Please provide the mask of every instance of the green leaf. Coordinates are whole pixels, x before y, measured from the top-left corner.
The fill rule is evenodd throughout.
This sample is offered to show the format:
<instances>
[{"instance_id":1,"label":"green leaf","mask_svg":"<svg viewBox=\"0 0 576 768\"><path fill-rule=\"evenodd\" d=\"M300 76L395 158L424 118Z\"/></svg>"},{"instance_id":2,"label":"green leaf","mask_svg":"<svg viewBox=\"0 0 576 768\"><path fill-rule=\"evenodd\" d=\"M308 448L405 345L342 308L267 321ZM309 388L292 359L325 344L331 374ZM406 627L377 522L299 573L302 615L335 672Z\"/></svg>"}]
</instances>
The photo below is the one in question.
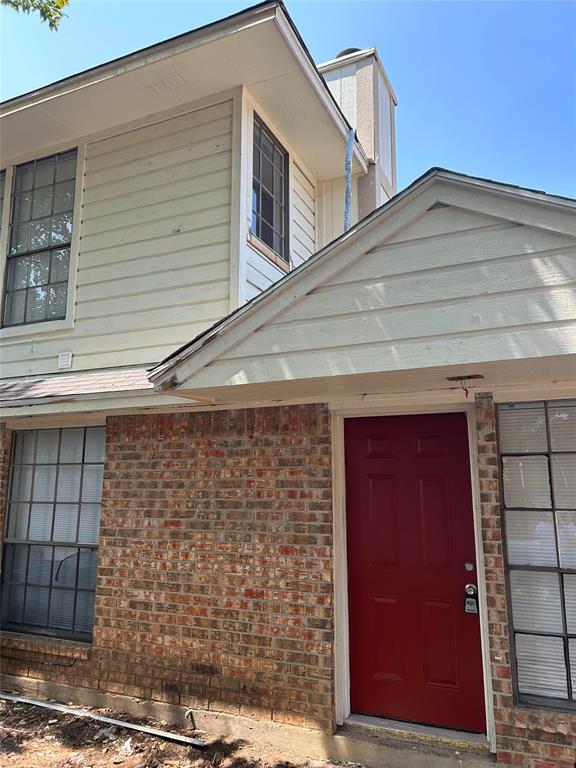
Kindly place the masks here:
<instances>
[{"instance_id":1,"label":"green leaf","mask_svg":"<svg viewBox=\"0 0 576 768\"><path fill-rule=\"evenodd\" d=\"M64 9L68 4L70 0L0 0L1 5L7 6L24 13L36 12L40 14L41 19L48 24L51 30L57 30L64 14Z\"/></svg>"}]
</instances>

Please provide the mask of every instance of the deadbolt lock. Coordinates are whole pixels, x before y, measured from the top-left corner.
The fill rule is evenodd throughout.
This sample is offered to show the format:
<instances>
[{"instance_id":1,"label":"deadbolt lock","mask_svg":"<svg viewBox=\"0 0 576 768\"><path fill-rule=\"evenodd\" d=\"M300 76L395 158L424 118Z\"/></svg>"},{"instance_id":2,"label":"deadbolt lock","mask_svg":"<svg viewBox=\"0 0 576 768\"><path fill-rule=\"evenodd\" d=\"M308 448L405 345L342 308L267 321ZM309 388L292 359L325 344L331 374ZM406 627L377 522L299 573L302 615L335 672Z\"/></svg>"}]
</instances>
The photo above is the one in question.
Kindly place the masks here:
<instances>
[{"instance_id":1,"label":"deadbolt lock","mask_svg":"<svg viewBox=\"0 0 576 768\"><path fill-rule=\"evenodd\" d=\"M465 587L465 612L467 613L478 614L479 610L478 603L478 592L476 584L467 584Z\"/></svg>"}]
</instances>

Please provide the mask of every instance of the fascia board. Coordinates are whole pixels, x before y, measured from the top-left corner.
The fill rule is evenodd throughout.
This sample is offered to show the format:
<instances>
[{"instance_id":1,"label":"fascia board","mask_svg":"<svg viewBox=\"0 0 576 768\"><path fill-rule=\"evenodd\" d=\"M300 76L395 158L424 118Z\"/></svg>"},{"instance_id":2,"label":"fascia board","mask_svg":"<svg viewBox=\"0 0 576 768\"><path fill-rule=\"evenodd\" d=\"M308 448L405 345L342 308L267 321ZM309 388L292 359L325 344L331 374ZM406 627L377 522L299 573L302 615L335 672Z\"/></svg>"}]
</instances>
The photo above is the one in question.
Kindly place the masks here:
<instances>
[{"instance_id":1,"label":"fascia board","mask_svg":"<svg viewBox=\"0 0 576 768\"><path fill-rule=\"evenodd\" d=\"M535 191L509 186L486 180L454 174L440 169L437 173L438 189L438 202L457 207L461 207L498 218L567 236L576 236L576 201Z\"/></svg>"}]
</instances>

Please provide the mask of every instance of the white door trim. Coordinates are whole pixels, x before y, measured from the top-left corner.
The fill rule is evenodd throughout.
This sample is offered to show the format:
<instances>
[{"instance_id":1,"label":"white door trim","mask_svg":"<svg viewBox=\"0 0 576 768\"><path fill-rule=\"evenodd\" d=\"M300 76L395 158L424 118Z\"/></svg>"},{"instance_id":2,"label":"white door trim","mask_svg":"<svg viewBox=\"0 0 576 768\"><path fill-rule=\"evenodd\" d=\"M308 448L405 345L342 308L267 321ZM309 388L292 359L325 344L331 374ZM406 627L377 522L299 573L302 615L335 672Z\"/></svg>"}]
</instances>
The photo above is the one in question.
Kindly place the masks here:
<instances>
[{"instance_id":1,"label":"white door trim","mask_svg":"<svg viewBox=\"0 0 576 768\"><path fill-rule=\"evenodd\" d=\"M351 713L350 696L348 588L346 528L346 503L344 419L354 417L460 412L466 413L468 425L469 449L472 490L472 500L476 550L476 563L479 593L481 648L483 664L487 736L491 751L495 752L496 747L488 636L488 619L480 511L480 499L476 437L475 408L474 403L459 403L431 404L424 401L418 404L386 406L363 403L343 408L331 407L333 446L333 514L334 536L334 623L335 687L335 715L337 724L342 726Z\"/></svg>"}]
</instances>

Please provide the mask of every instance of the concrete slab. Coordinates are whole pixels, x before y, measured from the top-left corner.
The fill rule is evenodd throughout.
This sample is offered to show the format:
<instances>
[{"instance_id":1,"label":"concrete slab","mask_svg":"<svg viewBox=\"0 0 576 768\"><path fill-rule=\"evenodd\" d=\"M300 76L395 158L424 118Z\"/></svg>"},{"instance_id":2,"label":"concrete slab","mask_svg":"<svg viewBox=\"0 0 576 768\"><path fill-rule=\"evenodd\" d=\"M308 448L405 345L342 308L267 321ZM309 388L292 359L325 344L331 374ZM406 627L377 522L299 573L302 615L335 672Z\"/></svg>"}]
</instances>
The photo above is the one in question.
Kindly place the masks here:
<instances>
[{"instance_id":1,"label":"concrete slab","mask_svg":"<svg viewBox=\"0 0 576 768\"><path fill-rule=\"evenodd\" d=\"M193 710L197 736L201 737L206 732L233 739L242 739L257 744L266 744L283 750L288 744L291 751L305 760L333 760L357 764L372 768L495 768L492 756L484 750L460 749L450 745L398 737L375 728L368 731L356 725L346 725L333 734L258 719L202 710ZM127 696L39 680L3 675L0 684L2 690L54 701L67 704L111 709L116 712L142 716L146 715L158 721L170 723L185 723L187 707L151 701L143 701Z\"/></svg>"}]
</instances>

